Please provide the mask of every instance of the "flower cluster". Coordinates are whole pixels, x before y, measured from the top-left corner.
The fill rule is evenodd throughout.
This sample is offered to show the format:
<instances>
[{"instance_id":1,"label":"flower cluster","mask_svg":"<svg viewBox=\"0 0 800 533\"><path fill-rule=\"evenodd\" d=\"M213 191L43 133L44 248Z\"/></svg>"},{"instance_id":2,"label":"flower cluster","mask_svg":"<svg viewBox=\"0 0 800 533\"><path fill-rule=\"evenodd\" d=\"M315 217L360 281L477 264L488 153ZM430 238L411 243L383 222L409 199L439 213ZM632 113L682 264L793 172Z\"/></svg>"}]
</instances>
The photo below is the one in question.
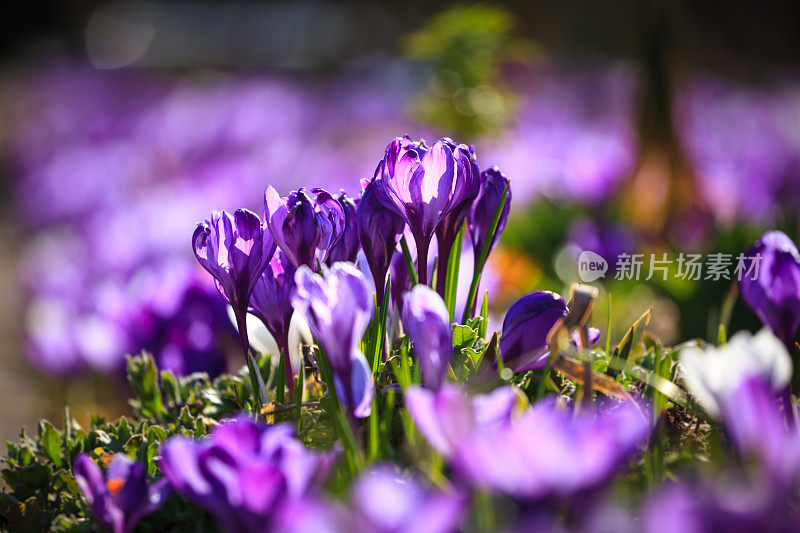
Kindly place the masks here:
<instances>
[{"instance_id":1,"label":"flower cluster","mask_svg":"<svg viewBox=\"0 0 800 533\"><path fill-rule=\"evenodd\" d=\"M249 400L245 374L209 382L202 378L177 379L165 371L159 379L151 358L133 359L130 369L139 423L106 424L94 417L87 432L70 420L62 433L43 422L37 438L11 444L4 476L12 491L1 501L0 516L10 524L37 519L32 510L64 500L62 521L42 524L64 526L76 512L115 532L129 532L144 520L148 527L218 528L223 531L410 531L453 532L464 528L589 531L629 529L632 523L647 533L676 530L709 531L741 528L781 531L794 530L800 478L800 423L791 385L792 349L772 323L755 335L741 331L716 347L693 343L667 349L645 335L633 340L645 320L636 321L611 354L593 347L600 333L588 324L595 292L581 285L573 288L569 304L557 294L540 290L523 297L507 312L500 335L481 332L483 316L472 317L464 324L453 324L446 304L434 289L419 283L402 295L401 311L386 319L390 300L376 307L368 275L351 262L295 266L280 249L272 255L294 273L288 297L313 334L296 369L310 381L298 380L290 399L278 395L260 412ZM269 273L269 283L281 285L282 268L264 266L264 249L271 250L268 223L253 213L216 214L216 225L200 226L200 259L209 261L220 291L233 305L247 310L242 294L264 274L249 270L251 262ZM695 461L681 457L679 469L668 456L681 454L664 434L676 417L688 418L705 441L726 443L704 452L703 469L686 470ZM758 289L764 293L793 279L792 247L781 235L767 234L755 246L775 268ZM71 463L81 504L67 485L46 481ZM784 303L786 299L753 299L758 316L773 316L756 306ZM616 501L611 495L635 490L643 497ZM60 487L67 493L57 498L49 492ZM626 361L612 377L615 361ZM41 497L30 495L39 482ZM272 374L265 390L274 391Z\"/></svg>"},{"instance_id":2,"label":"flower cluster","mask_svg":"<svg viewBox=\"0 0 800 533\"><path fill-rule=\"evenodd\" d=\"M288 345L288 330L294 309L304 319L324 352L338 397L354 417L369 416L374 387L369 363L359 347L373 309L371 293L375 291L377 307L384 306L385 278L393 258L405 253L396 247L406 227L414 239L417 265L407 264L409 276L416 276L420 285L407 294L397 293L398 303L426 384L436 389L443 382L452 353L451 313L442 297L450 298L452 308L455 291L445 292L450 280L447 265L457 237L469 226L475 258L471 295L465 306L464 319L474 307L477 285L487 255L505 226L511 199L508 179L495 167L479 174L474 146L457 145L447 137L430 146L405 136L393 139L360 197L353 199L344 192L337 197L320 188L297 190L282 198L271 185L265 190L263 218L242 208L233 213L217 212L196 228L191 242L199 263L212 275L219 291L233 310L254 391L258 389L257 404L265 399L267 391L256 361L251 357L246 318L249 311L259 318L277 341L284 370L291 394L301 362L292 362L289 353L299 348ZM438 244L437 293L427 288L428 250L435 234ZM362 250L367 261L371 284L353 262ZM277 399L282 400L283 390L277 390Z\"/></svg>"}]
</instances>

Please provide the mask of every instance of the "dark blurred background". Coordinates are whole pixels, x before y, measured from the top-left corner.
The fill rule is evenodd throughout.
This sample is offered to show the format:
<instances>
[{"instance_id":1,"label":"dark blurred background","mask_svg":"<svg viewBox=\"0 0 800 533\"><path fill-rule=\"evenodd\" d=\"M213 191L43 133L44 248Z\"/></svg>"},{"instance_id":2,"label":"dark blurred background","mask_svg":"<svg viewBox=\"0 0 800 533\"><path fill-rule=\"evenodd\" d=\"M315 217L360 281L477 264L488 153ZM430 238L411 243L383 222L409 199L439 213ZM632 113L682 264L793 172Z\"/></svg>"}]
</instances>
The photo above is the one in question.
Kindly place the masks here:
<instances>
[{"instance_id":1,"label":"dark blurred background","mask_svg":"<svg viewBox=\"0 0 800 533\"><path fill-rule=\"evenodd\" d=\"M800 10L794 2L593 1L581 2L491 2L454 7L444 2L174 2L31 1L15 4L0 20L0 131L2 210L0 217L0 438L8 438L41 415L59 419L64 403L111 414L126 410L119 374L125 352L151 349L163 365L183 372L224 368L230 325L217 318L219 302L194 264L188 244L192 225L212 208L259 207L263 188L272 182L284 194L291 187L320 184L358 194L358 179L369 175L393 135L448 136L477 145L481 166L497 163L511 176L515 194L512 217L494 261L492 308L499 321L513 298L536 287L563 291L574 278L569 245L650 252L717 251L738 254L766 228L779 227L796 239L800 193ZM652 327L667 342L714 335L721 316L731 312L731 329L759 327L728 282L608 283L603 289L614 294L614 335L651 304L656 310ZM201 325L213 334L213 344L199 343ZM605 325L607 309L601 309L595 321Z\"/></svg>"}]
</instances>

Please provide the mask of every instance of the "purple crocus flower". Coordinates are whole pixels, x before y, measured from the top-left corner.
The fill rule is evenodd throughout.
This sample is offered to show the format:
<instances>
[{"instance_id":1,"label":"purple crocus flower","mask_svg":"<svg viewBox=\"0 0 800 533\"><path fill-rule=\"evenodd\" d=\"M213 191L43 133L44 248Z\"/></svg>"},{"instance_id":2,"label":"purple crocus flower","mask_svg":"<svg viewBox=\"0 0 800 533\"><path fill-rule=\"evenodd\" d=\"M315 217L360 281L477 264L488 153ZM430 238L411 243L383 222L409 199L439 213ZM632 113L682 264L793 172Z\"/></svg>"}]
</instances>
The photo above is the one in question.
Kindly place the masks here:
<instances>
[{"instance_id":1,"label":"purple crocus flower","mask_svg":"<svg viewBox=\"0 0 800 533\"><path fill-rule=\"evenodd\" d=\"M322 189L292 191L286 198L281 198L273 187L269 186L265 192L265 217L269 231L277 244L296 267L305 265L312 269L317 269L317 261L325 263L334 247L341 240L345 227L345 213L341 204L329 193Z\"/></svg>"},{"instance_id":2,"label":"purple crocus flower","mask_svg":"<svg viewBox=\"0 0 800 533\"><path fill-rule=\"evenodd\" d=\"M144 466L121 454L115 456L104 475L99 466L94 463L87 454L83 453L78 455L73 466L73 473L96 520L113 533L131 533L141 519L161 506L171 493L165 479L149 485Z\"/></svg>"},{"instance_id":3,"label":"purple crocus flower","mask_svg":"<svg viewBox=\"0 0 800 533\"><path fill-rule=\"evenodd\" d=\"M199 262L214 278L220 292L238 316L244 316L255 284L275 251L276 246L269 234L265 232L258 216L247 209L239 209L232 215L224 211L214 212L211 219L199 224L192 237L194 252Z\"/></svg>"},{"instance_id":4,"label":"purple crocus flower","mask_svg":"<svg viewBox=\"0 0 800 533\"><path fill-rule=\"evenodd\" d=\"M378 200L380 186L371 180L366 186L358 204L356 217L358 232L362 249L366 258L375 283L377 302L379 306L383 305L386 274L396 248L398 240L403 231L405 224L402 218L393 211L389 209ZM393 284L400 281L392 278Z\"/></svg>"},{"instance_id":5,"label":"purple crocus flower","mask_svg":"<svg viewBox=\"0 0 800 533\"><path fill-rule=\"evenodd\" d=\"M342 207L344 214L344 223L341 238L332 246L326 262L329 266L336 262L342 261L355 262L360 245L359 233L356 214L358 204L360 200L355 200L342 191L337 200Z\"/></svg>"},{"instance_id":6,"label":"purple crocus flower","mask_svg":"<svg viewBox=\"0 0 800 533\"><path fill-rule=\"evenodd\" d=\"M476 159L474 146L456 145L451 139L445 138L441 140L449 145L457 162L456 167L456 176L448 212L437 227L435 232L437 239L439 263L436 287L439 294L444 296L447 272L447 265L454 242L458 232L462 226L469 210L480 191L481 179Z\"/></svg>"},{"instance_id":7,"label":"purple crocus flower","mask_svg":"<svg viewBox=\"0 0 800 533\"><path fill-rule=\"evenodd\" d=\"M500 350L504 365L516 372L539 369L545 367L549 351L547 347L547 335L557 321L568 314L567 305L564 299L558 295L549 291L535 291L524 296L515 302L508 311L504 319L502 333L499 343Z\"/></svg>"},{"instance_id":8,"label":"purple crocus flower","mask_svg":"<svg viewBox=\"0 0 800 533\"><path fill-rule=\"evenodd\" d=\"M496 244L507 222L511 204L511 192L510 187L494 234L488 235L493 218L505 189L509 182L508 178L501 172L496 165L480 173L480 188L478 196L472 204L469 211L468 220L475 260L477 262L484 243L490 239L490 249Z\"/></svg>"},{"instance_id":9,"label":"purple crocus flower","mask_svg":"<svg viewBox=\"0 0 800 533\"><path fill-rule=\"evenodd\" d=\"M513 423L475 432L462 441L451 460L457 472L474 486L503 493L520 500L535 501L549 497L564 498L596 488L608 481L646 442L651 428L649 415L642 411L639 406L628 403L604 409L583 411L576 413L558 407L555 401L546 400L537 404Z\"/></svg>"},{"instance_id":10,"label":"purple crocus flower","mask_svg":"<svg viewBox=\"0 0 800 533\"><path fill-rule=\"evenodd\" d=\"M353 486L351 493L351 530L357 533L410 533L414 532L441 533L456 531L467 510L467 498L457 491L438 491L425 486L415 479L398 471L387 465L381 465L373 468L360 476Z\"/></svg>"},{"instance_id":11,"label":"purple crocus flower","mask_svg":"<svg viewBox=\"0 0 800 533\"><path fill-rule=\"evenodd\" d=\"M745 267L749 268L751 262L758 261L758 272L756 278L754 266L752 274L746 271L742 275L739 285L744 300L764 324L770 327L777 337L790 346L800 325L800 255L795 245L787 235L779 231L771 231L766 233L745 252Z\"/></svg>"},{"instance_id":12,"label":"purple crocus flower","mask_svg":"<svg viewBox=\"0 0 800 533\"><path fill-rule=\"evenodd\" d=\"M489 394L469 397L460 389L452 385L446 385L437 391L433 391L415 386L409 387L404 393L405 404L416 426L435 450L446 457L450 456L465 438L469 437L473 432L510 424L520 396L513 387L501 387Z\"/></svg>"},{"instance_id":13,"label":"purple crocus flower","mask_svg":"<svg viewBox=\"0 0 800 533\"><path fill-rule=\"evenodd\" d=\"M270 521L282 509L315 494L331 466L331 457L310 451L295 438L293 426L286 424L268 426L240 417L221 424L207 440L195 441L182 436L171 437L162 447L160 467L172 487L182 496L213 514L222 530L229 532L269 530Z\"/></svg>"},{"instance_id":14,"label":"purple crocus flower","mask_svg":"<svg viewBox=\"0 0 800 533\"><path fill-rule=\"evenodd\" d=\"M453 353L452 338L452 326L448 311L443 300L435 291L424 285L416 285L405 297L402 315L402 323L412 343L413 352L420 367L423 384L432 389L439 389L444 382Z\"/></svg>"},{"instance_id":15,"label":"purple crocus flower","mask_svg":"<svg viewBox=\"0 0 800 533\"><path fill-rule=\"evenodd\" d=\"M246 316L250 298L257 281L267 266L276 248L275 243L268 233L262 226L260 218L254 213L245 209L238 209L232 216L224 211L213 213L211 220L198 225L192 240L195 254L199 262L214 278L219 291L233 308L242 348L245 358L251 358L252 368L258 368L250 354L246 323ZM262 399L266 391L260 373L256 369L255 374L258 381L253 387L259 386Z\"/></svg>"},{"instance_id":16,"label":"purple crocus flower","mask_svg":"<svg viewBox=\"0 0 800 533\"><path fill-rule=\"evenodd\" d=\"M297 290L292 300L295 309L306 317L310 330L325 352L333 376L334 386L340 400L356 418L369 416L374 390L371 371L363 354L358 347L367 325L372 307L370 293L362 273L352 263L339 262L326 271L324 277L314 273L308 267L300 267L296 273Z\"/></svg>"},{"instance_id":17,"label":"purple crocus flower","mask_svg":"<svg viewBox=\"0 0 800 533\"><path fill-rule=\"evenodd\" d=\"M295 287L295 267L289 260L282 250L277 250L256 284L251 297L249 311L260 319L273 337L285 361L286 382L291 389L294 385L293 376L300 370L292 368L289 356L289 343L288 339L290 323L293 312L291 297Z\"/></svg>"},{"instance_id":18,"label":"purple crocus flower","mask_svg":"<svg viewBox=\"0 0 800 533\"><path fill-rule=\"evenodd\" d=\"M429 148L423 141L413 141L407 136L396 138L388 145L384 157L376 169L376 175L385 194L379 195L379 199L389 208L395 211L408 224L417 246L420 283L427 284L428 279L427 266L427 257L431 240L437 227L449 211L459 161L454 154L449 141L442 139Z\"/></svg>"},{"instance_id":19,"label":"purple crocus flower","mask_svg":"<svg viewBox=\"0 0 800 533\"><path fill-rule=\"evenodd\" d=\"M411 282L402 252L396 251L391 258L389 272L391 276L390 296L396 308L400 313L406 293L411 290Z\"/></svg>"}]
</instances>

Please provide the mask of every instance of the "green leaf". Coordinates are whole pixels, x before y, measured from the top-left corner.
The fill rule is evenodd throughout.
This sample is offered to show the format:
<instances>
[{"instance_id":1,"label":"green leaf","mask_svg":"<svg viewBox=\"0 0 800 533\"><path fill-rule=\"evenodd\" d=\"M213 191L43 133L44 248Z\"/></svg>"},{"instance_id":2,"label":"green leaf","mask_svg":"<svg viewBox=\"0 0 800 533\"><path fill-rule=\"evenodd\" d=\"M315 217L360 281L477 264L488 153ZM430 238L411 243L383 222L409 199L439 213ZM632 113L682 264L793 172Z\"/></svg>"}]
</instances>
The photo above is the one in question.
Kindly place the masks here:
<instances>
[{"instance_id":1,"label":"green leaf","mask_svg":"<svg viewBox=\"0 0 800 533\"><path fill-rule=\"evenodd\" d=\"M459 351L465 347L471 346L475 339L477 338L478 334L476 330L466 325L455 325L453 332L453 347Z\"/></svg>"},{"instance_id":2,"label":"green leaf","mask_svg":"<svg viewBox=\"0 0 800 533\"><path fill-rule=\"evenodd\" d=\"M47 421L43 420L39 422L39 445L43 453L47 459L54 463L56 467L60 468L63 464L62 455L62 450L59 432Z\"/></svg>"},{"instance_id":3,"label":"green leaf","mask_svg":"<svg viewBox=\"0 0 800 533\"><path fill-rule=\"evenodd\" d=\"M419 282L416 270L414 266L414 262L412 258L404 235L400 240L401 247L407 271L410 281L412 287L416 286Z\"/></svg>"},{"instance_id":4,"label":"green leaf","mask_svg":"<svg viewBox=\"0 0 800 533\"><path fill-rule=\"evenodd\" d=\"M142 415L149 418L160 418L163 414L163 406L161 392L158 383L158 372L155 362L150 354L144 353L141 356L128 358L128 379L138 399L133 402L135 408L138 408Z\"/></svg>"},{"instance_id":5,"label":"green leaf","mask_svg":"<svg viewBox=\"0 0 800 533\"><path fill-rule=\"evenodd\" d=\"M158 425L154 425L149 427L147 435L148 441L158 442L162 442L167 439L168 435L164 428Z\"/></svg>"}]
</instances>

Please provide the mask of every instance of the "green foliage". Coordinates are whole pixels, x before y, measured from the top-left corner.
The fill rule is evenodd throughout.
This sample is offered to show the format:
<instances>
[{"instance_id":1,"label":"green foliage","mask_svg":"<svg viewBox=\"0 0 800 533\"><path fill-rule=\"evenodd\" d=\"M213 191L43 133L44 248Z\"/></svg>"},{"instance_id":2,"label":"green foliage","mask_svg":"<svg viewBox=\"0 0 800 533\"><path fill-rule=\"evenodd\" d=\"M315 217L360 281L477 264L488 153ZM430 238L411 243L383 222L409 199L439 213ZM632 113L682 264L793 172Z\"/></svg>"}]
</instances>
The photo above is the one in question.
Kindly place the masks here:
<instances>
[{"instance_id":1,"label":"green foliage","mask_svg":"<svg viewBox=\"0 0 800 533\"><path fill-rule=\"evenodd\" d=\"M432 66L433 73L427 89L411 103L414 113L427 122L466 137L471 137L504 124L510 116L514 106L513 98L503 86L497 74L499 62L523 55L513 53L524 46L523 42L510 36L515 22L512 14L498 7L483 5L453 7L436 15L421 29L407 38L404 48L407 56L426 61Z\"/></svg>"},{"instance_id":2,"label":"green foliage","mask_svg":"<svg viewBox=\"0 0 800 533\"><path fill-rule=\"evenodd\" d=\"M17 442L7 442L1 471L5 486L0 496L0 528L16 531L96 531L92 516L70 470L78 454L86 453L104 469L116 453L123 454L143 464L152 481L161 477L157 459L161 444L176 434L198 439L207 436L222 419L248 410L253 403L247 368L212 379L201 373L180 377L158 369L152 357L145 353L128 359L128 379L134 394L130 402L135 415L108 422L93 412L85 429L65 410L60 429L43 419L32 437L23 430ZM420 370L408 338L402 335L384 350L373 348L385 329L377 326L365 341L382 362L375 367L376 394L370 418L349 421L335 395L324 353L312 347L305 361L304 381L298 381L294 397L284 399L292 404L269 403L260 415L269 423L290 421L297 426L300 439L308 446L329 449L340 442L342 452L327 489L342 497L354 477L371 462L390 461L424 471L432 480L444 479L443 462L419 434L402 402L402 388L420 383ZM646 315L631 324L609 354L604 349L591 349L592 368L625 391L651 399L658 436L627 479L626 489L635 493L663 480L672 471L722 448L718 438L694 405L677 401L663 384L675 382L676 350L664 346L646 331ZM450 378L480 393L502 383L516 385L532 403L545 373L537 372L513 375L507 370L496 374L484 372L498 357L497 335L486 331L486 318L480 315L454 327ZM174 494L163 507L140 522L137 531L187 530L212 532L216 526L211 516ZM556 365L547 377L546 390L577 400L580 396L580 382ZM262 360L260 371L269 385L269 360ZM492 498L483 503L493 505Z\"/></svg>"}]
</instances>

